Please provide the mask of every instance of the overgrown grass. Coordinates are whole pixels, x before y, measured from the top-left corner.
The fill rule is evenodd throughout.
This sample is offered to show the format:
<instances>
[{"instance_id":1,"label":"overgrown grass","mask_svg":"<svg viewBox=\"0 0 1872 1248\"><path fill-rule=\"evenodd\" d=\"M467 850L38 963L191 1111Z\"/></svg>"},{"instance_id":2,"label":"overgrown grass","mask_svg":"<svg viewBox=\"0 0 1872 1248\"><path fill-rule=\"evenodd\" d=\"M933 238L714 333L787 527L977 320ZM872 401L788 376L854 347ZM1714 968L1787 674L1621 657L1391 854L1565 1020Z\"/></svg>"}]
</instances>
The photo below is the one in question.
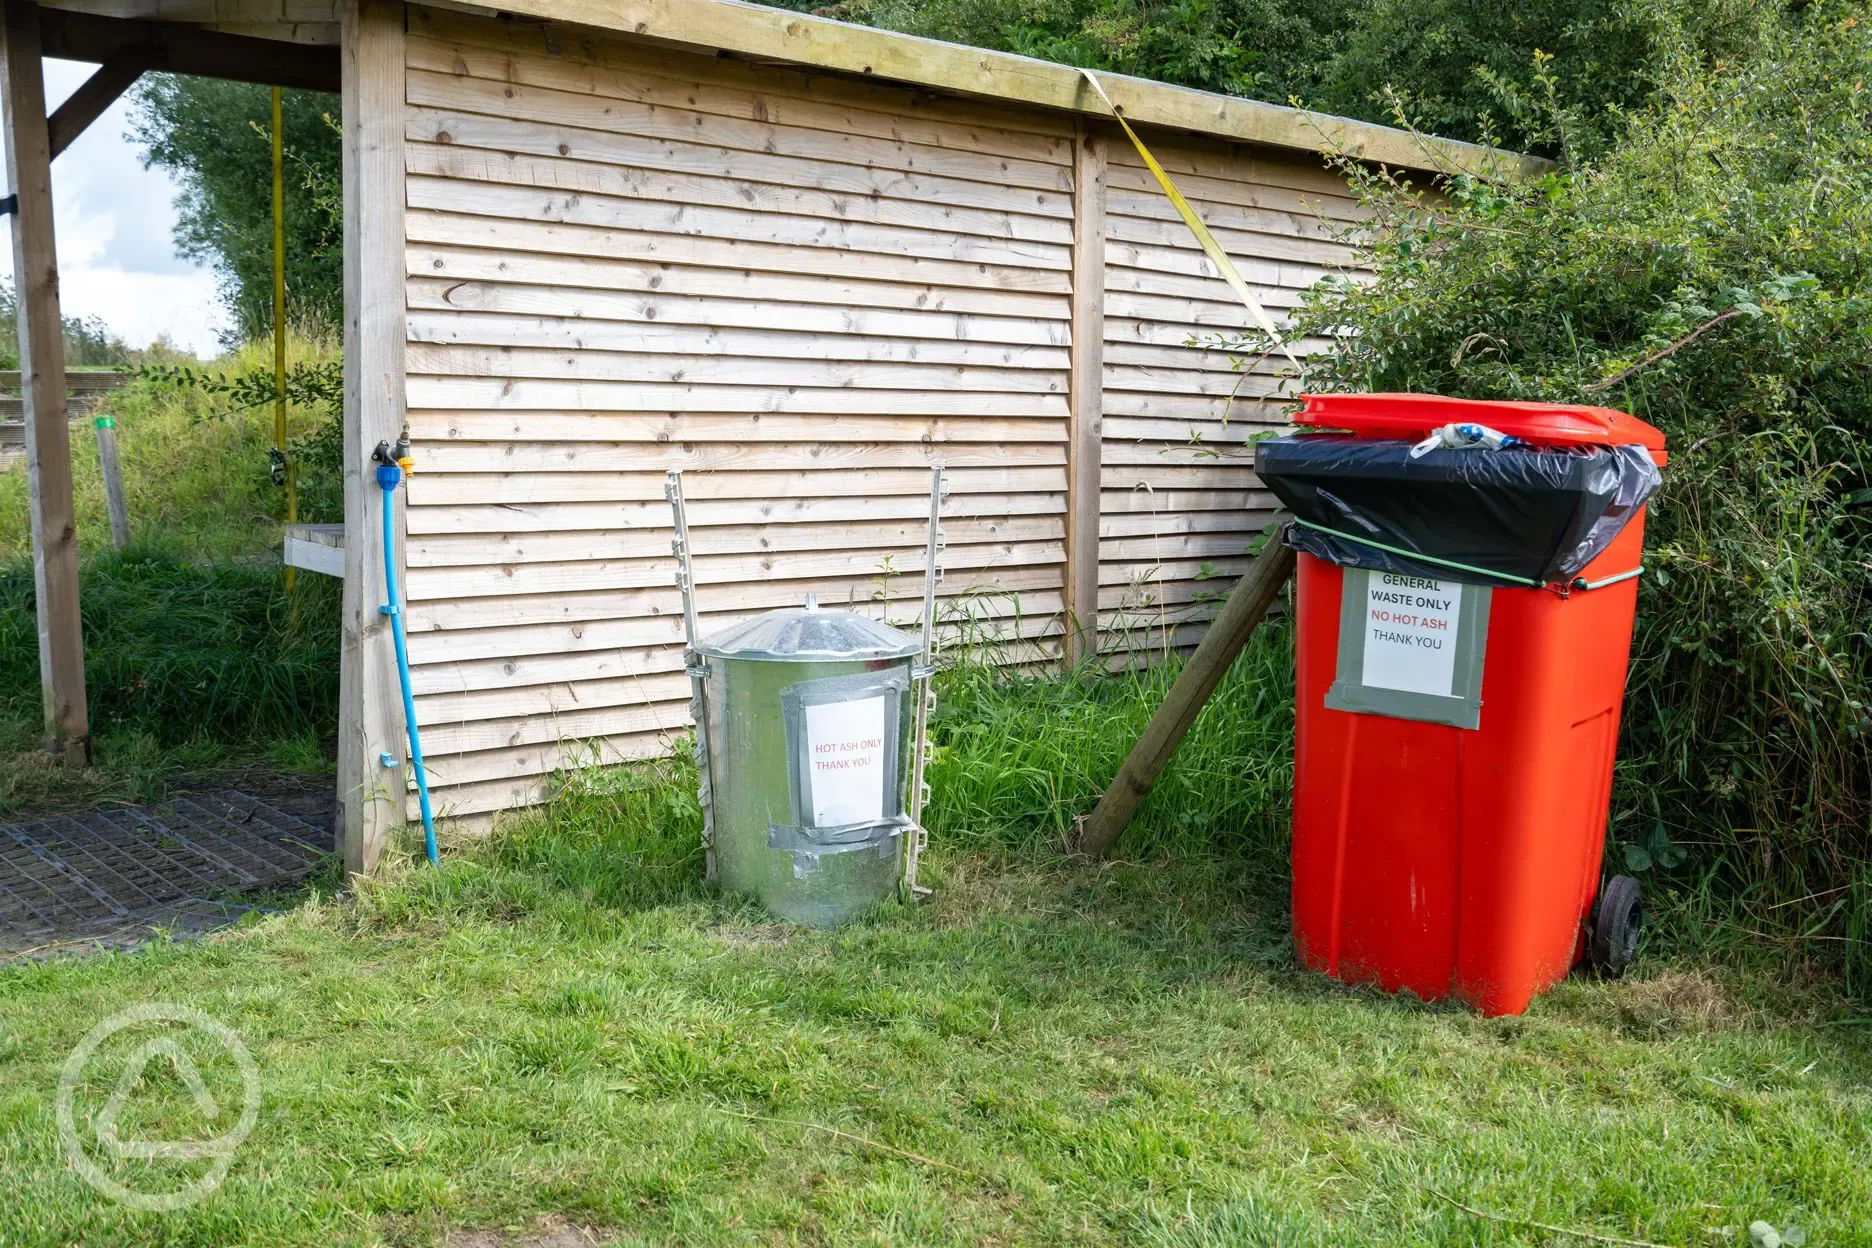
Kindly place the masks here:
<instances>
[{"instance_id":1,"label":"overgrown grass","mask_svg":"<svg viewBox=\"0 0 1872 1248\"><path fill-rule=\"evenodd\" d=\"M133 729L149 733L163 746L201 738L232 743L331 732L336 723L339 584L330 578L307 575L289 597L278 565L195 565L153 550L133 550L92 555L83 563L81 597L91 722L98 731ZM25 701L20 716L36 731L38 674L33 576L29 563L17 560L0 568L0 685Z\"/></svg>"},{"instance_id":2,"label":"overgrown grass","mask_svg":"<svg viewBox=\"0 0 1872 1248\"><path fill-rule=\"evenodd\" d=\"M81 562L81 599L94 764L86 769L49 766L36 756L43 734L31 564L15 558L0 567L0 816L109 801L153 801L189 777L260 765L291 771L327 771L337 715L340 583L330 578L305 575L289 597L280 567L254 563L194 564L167 553L140 549L88 555Z\"/></svg>"},{"instance_id":3,"label":"overgrown grass","mask_svg":"<svg viewBox=\"0 0 1872 1248\"><path fill-rule=\"evenodd\" d=\"M1174 658L1115 677L1085 672L1062 678L1043 675L1011 677L991 667L963 662L945 672L931 729L938 746L931 774L933 805L926 818L935 837L975 849L1028 854L1066 849L1077 818L1088 813L1182 670ZM1293 667L1291 623L1283 620L1259 629L1134 817L1122 843L1125 854L1207 858L1250 851L1284 856L1292 794Z\"/></svg>"},{"instance_id":4,"label":"overgrown grass","mask_svg":"<svg viewBox=\"0 0 1872 1248\"><path fill-rule=\"evenodd\" d=\"M221 395L139 381L113 392L102 409L114 415L133 538L138 545L196 559L215 561L279 551L283 506L280 489L269 483L267 453L272 444L272 408L242 410L231 407ZM111 545L95 441L87 422L73 422L72 457L78 537L82 551L103 551ZM0 469L0 559L31 553L25 460L20 458ZM230 374L271 367L271 339L253 343L205 367ZM289 358L296 363L328 361L337 356L331 343L295 336L289 343ZM327 419L323 410L290 408L289 435L298 439L313 432Z\"/></svg>"},{"instance_id":5,"label":"overgrown grass","mask_svg":"<svg viewBox=\"0 0 1872 1248\"><path fill-rule=\"evenodd\" d=\"M889 904L836 933L790 928L702 887L687 769L677 764L582 777L559 802L494 840L396 870L346 903L323 899L199 944L0 972L0 1244L438 1244L451 1227L523 1225L548 1212L654 1243L1145 1243L1165 1245L1538 1245L1567 1237L1463 1213L1437 1193L1497 1215L1670 1244L1747 1243L1751 1220L1802 1225L1815 1245L1872 1244L1872 1176L1865 1149L1872 1059L1842 1003L1761 977L1690 969L1653 944L1627 983L1568 982L1521 1019L1498 1020L1335 985L1292 968L1278 863L1262 853L1087 868L1036 854L958 852L959 822L928 859L934 899L911 909ZM262 1073L260 1122L216 1195L180 1214L141 1214L103 1200L70 1172L52 1122L56 1072L82 1034L113 1010L153 999L198 1006L242 1035ZM181 1084L163 1079L132 1112L146 1134L191 1139L207 1133ZM86 1130L140 1035L125 1034L82 1082L77 1120ZM240 1103L224 1063L202 1062L224 1118ZM947 775L966 775L977 755L968 735L951 738ZM120 1176L172 1181L178 1162L129 1163Z\"/></svg>"}]
</instances>

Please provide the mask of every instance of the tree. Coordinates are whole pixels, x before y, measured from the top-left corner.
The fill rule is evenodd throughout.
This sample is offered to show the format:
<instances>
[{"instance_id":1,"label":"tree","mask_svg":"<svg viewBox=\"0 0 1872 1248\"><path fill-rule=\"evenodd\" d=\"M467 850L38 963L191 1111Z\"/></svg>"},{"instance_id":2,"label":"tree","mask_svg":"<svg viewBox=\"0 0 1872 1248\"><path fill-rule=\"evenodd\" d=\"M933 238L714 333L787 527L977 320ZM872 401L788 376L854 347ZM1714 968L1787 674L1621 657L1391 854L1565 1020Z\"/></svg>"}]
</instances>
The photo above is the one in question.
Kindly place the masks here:
<instances>
[{"instance_id":1,"label":"tree","mask_svg":"<svg viewBox=\"0 0 1872 1248\"><path fill-rule=\"evenodd\" d=\"M220 278L222 295L233 315L233 337L238 341L270 333L272 298L271 102L269 87L154 73L144 78L135 98L131 137L145 147L145 164L169 169L181 185L176 243L180 254L212 265ZM335 330L342 315L342 218L338 195L341 152L336 95L289 89L283 97L283 130L286 155L286 274L290 318L315 332Z\"/></svg>"},{"instance_id":2,"label":"tree","mask_svg":"<svg viewBox=\"0 0 1872 1248\"><path fill-rule=\"evenodd\" d=\"M819 0L772 0L778 6L931 37L1277 102L1292 102L1315 111L1389 123L1404 109L1415 124L1445 137L1488 142L1553 156L1565 155L1569 144L1594 148L1615 126L1618 115L1648 100L1657 79L1662 38L1688 32L1701 57L1732 52L1739 26L1726 7L1681 0L1665 5L1612 0L1151 0L849 0L827 7ZM1540 68L1551 61L1559 67L1553 99L1546 98Z\"/></svg>"}]
</instances>

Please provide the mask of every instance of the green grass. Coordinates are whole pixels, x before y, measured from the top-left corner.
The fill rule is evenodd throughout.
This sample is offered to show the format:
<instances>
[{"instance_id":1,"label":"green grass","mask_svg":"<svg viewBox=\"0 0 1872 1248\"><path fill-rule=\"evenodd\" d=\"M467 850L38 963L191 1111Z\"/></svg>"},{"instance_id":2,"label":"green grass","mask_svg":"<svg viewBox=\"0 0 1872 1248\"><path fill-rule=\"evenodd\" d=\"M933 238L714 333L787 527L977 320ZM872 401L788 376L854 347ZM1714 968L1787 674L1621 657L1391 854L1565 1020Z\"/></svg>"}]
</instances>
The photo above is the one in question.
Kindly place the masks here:
<instances>
[{"instance_id":1,"label":"green grass","mask_svg":"<svg viewBox=\"0 0 1872 1248\"><path fill-rule=\"evenodd\" d=\"M457 1226L524 1226L549 1213L653 1243L1035 1243L1485 1245L1569 1243L1565 1236L1463 1213L1436 1193L1497 1215L1670 1244L1747 1244L1750 1221L1801 1225L1814 1245L1872 1244L1872 1062L1861 1008L1748 961L1711 969L1677 941L1696 916L1670 908L1631 980L1568 982L1515 1020L1342 987L1295 970L1288 950L1282 856L1251 834L1203 852L1172 838L1180 807L1169 793L1143 835L1159 847L1148 860L1092 868L1047 854L1047 748L1070 754L1068 732L1034 743L1001 825L967 813L994 800L975 770L998 738L958 730L1032 703L1021 684L953 696L937 790L949 828L928 863L934 898L912 909L887 904L837 933L790 928L702 886L690 773L680 764L580 775L550 809L431 868L405 863L349 901L321 897L201 943L0 972L0 1244L437 1244ZM258 1126L215 1196L173 1215L129 1212L94 1195L64 1164L53 1125L53 1087L65 1055L99 1018L146 1000L195 1005L237 1030L258 1060L264 1096ZM137 1121L152 1134L201 1135L180 1086L159 1079ZM124 1054L108 1048L80 1103L96 1112ZM1222 784L1218 752L1184 781ZM1253 656L1223 694L1244 696ZM227 1070L203 1065L225 1104Z\"/></svg>"},{"instance_id":2,"label":"green grass","mask_svg":"<svg viewBox=\"0 0 1872 1248\"><path fill-rule=\"evenodd\" d=\"M148 548L89 554L80 563L90 721L94 730L94 766L79 769L48 766L37 754L42 732L31 567L20 559L0 565L0 687L9 694L0 704L0 816L113 800L150 801L205 774L261 765L292 771L329 771L329 745L336 725L339 582L308 574L289 597L279 567L233 562L198 564Z\"/></svg>"}]
</instances>

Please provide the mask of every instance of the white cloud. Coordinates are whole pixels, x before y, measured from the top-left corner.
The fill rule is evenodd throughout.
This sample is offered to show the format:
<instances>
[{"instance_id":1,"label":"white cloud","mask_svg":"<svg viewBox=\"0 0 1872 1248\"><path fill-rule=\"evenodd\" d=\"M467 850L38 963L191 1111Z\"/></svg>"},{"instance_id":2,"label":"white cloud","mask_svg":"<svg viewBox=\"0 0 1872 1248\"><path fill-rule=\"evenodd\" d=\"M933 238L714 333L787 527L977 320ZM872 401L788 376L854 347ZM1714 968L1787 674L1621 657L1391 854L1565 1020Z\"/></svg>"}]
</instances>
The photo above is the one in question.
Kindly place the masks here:
<instances>
[{"instance_id":1,"label":"white cloud","mask_svg":"<svg viewBox=\"0 0 1872 1248\"><path fill-rule=\"evenodd\" d=\"M120 97L53 164L54 213L63 309L66 315L98 317L133 346L144 346L162 334L197 355L212 356L218 349L217 334L229 321L216 295L216 280L208 268L175 256L172 240L177 189L164 170L142 168L140 149L127 138L129 101ZM53 109L95 70L93 65L47 59L45 63L47 105ZM12 277L11 246L0 246L0 270Z\"/></svg>"}]
</instances>

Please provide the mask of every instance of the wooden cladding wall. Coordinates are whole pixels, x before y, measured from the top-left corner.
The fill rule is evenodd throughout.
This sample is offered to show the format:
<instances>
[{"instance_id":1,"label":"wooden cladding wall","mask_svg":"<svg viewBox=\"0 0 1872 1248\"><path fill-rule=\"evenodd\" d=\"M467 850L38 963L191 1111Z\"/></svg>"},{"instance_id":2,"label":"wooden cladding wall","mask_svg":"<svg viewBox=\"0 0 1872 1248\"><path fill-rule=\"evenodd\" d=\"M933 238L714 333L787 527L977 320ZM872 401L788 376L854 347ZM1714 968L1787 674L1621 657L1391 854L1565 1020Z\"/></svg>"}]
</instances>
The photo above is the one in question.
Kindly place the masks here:
<instances>
[{"instance_id":1,"label":"wooden cladding wall","mask_svg":"<svg viewBox=\"0 0 1872 1248\"><path fill-rule=\"evenodd\" d=\"M411 7L406 86L408 409L418 467L408 489L407 597L415 697L439 812L463 816L538 800L554 768L585 757L612 760L660 753L688 718L663 471L684 467L704 631L815 592L823 604L886 604L894 621L915 618L930 464L948 466L944 605L983 620L1015 662L1058 653L1062 609L1073 197L1070 120L640 46L579 31Z\"/></svg>"},{"instance_id":2,"label":"wooden cladding wall","mask_svg":"<svg viewBox=\"0 0 1872 1248\"><path fill-rule=\"evenodd\" d=\"M1284 425L1293 387L1276 397L1283 375L1293 370L1282 354L1257 363L1207 345L1252 326L1250 315L1213 267L1127 140L1110 139L1105 220L1105 311L1099 599L1102 648L1121 656L1191 646L1250 560L1249 547L1274 516L1275 501L1254 476L1251 438ZM1361 215L1344 182L1314 160L1265 154L1228 145L1150 136L1145 140L1209 227L1270 316L1281 323L1306 289L1330 271L1344 271L1355 257L1340 237ZM1292 344L1299 358L1325 344L1309 341Z\"/></svg>"}]
</instances>

